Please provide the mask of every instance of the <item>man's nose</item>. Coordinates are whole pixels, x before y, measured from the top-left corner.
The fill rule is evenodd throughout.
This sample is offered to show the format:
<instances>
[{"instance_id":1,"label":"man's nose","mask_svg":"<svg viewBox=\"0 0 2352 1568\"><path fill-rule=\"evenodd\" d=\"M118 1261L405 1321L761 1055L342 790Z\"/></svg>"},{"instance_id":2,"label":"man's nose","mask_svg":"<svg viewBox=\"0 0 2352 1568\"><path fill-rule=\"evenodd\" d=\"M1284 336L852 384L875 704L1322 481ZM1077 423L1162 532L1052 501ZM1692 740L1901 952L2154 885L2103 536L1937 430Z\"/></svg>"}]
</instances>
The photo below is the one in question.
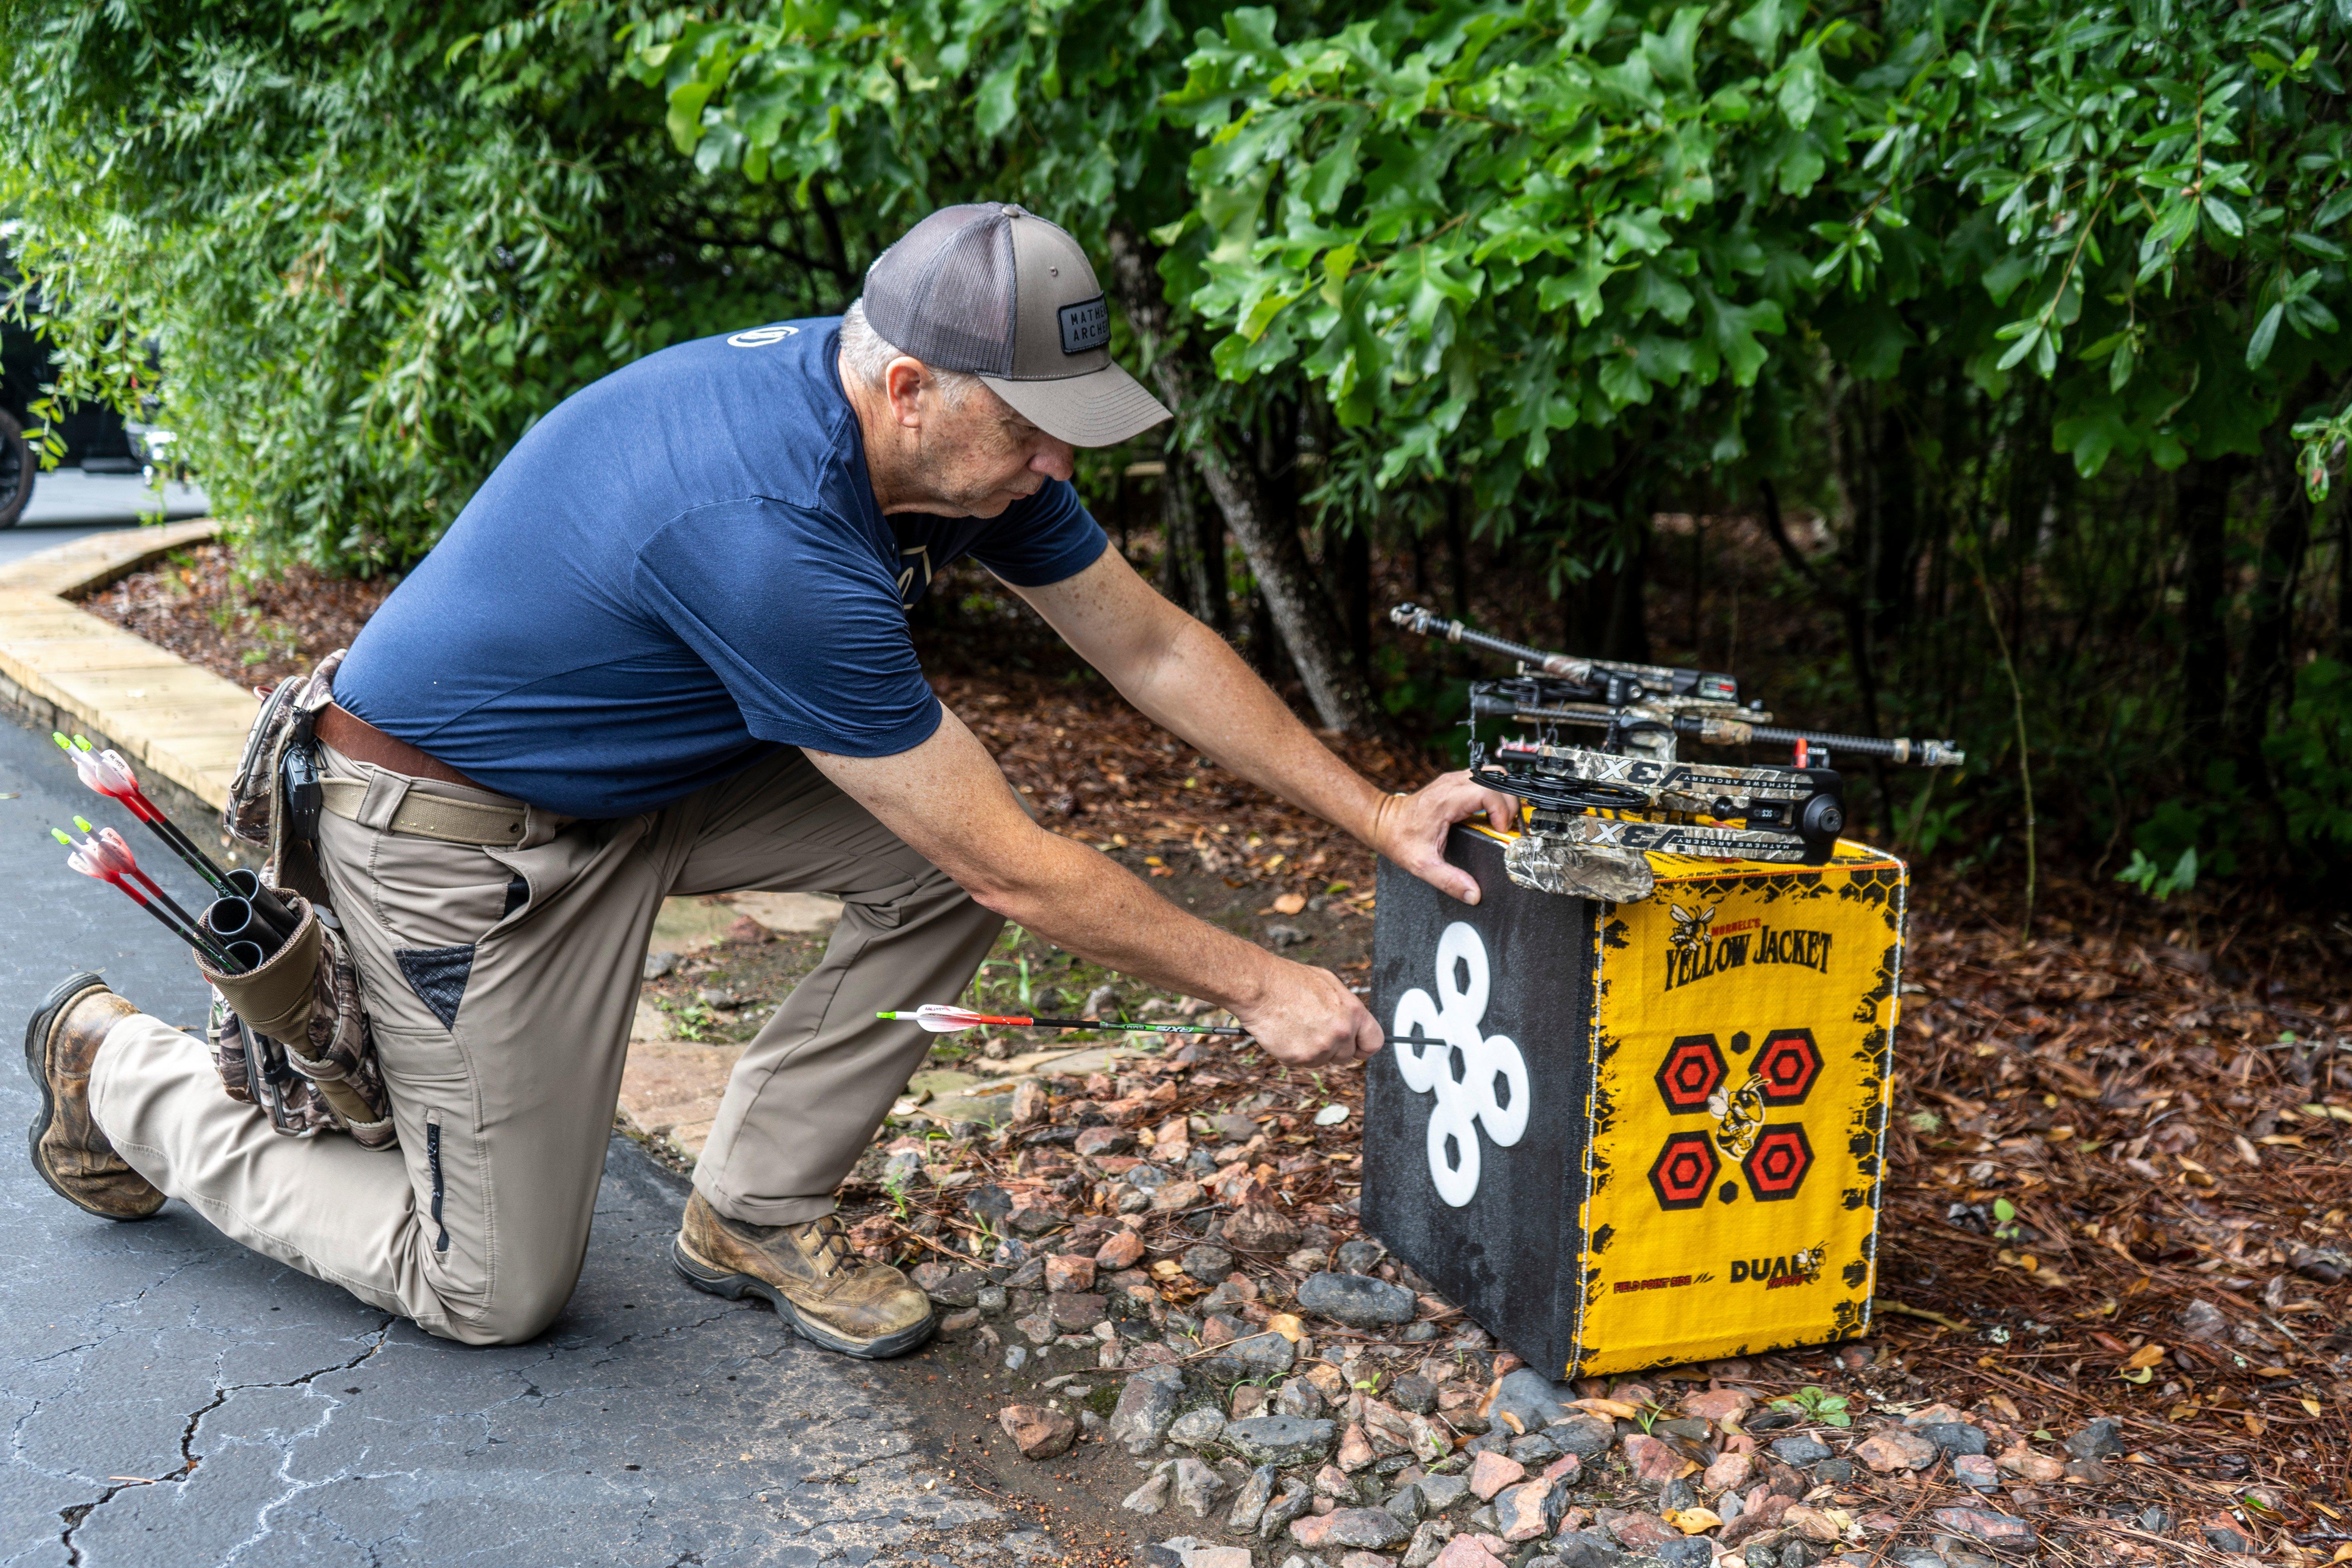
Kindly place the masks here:
<instances>
[{"instance_id":1,"label":"man's nose","mask_svg":"<svg viewBox=\"0 0 2352 1568\"><path fill-rule=\"evenodd\" d=\"M1053 479L1066 481L1071 479L1075 471L1075 448L1069 444L1049 438L1041 444L1030 464L1031 468Z\"/></svg>"}]
</instances>

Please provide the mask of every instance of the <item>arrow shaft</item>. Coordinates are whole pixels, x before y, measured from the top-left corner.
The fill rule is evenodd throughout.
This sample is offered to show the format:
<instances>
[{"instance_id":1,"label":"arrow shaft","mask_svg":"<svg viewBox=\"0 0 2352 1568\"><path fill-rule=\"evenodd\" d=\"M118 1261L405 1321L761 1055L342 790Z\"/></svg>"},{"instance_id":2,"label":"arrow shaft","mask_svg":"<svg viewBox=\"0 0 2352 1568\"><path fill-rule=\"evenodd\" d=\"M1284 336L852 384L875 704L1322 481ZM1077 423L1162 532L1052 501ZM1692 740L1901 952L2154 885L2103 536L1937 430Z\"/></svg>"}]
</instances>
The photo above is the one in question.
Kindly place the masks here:
<instances>
[{"instance_id":1,"label":"arrow shaft","mask_svg":"<svg viewBox=\"0 0 2352 1568\"><path fill-rule=\"evenodd\" d=\"M182 941L201 952L224 973L240 973L246 966L234 961L220 945L191 923L186 923L184 914L177 920L143 896L120 875L107 874L102 879L117 888Z\"/></svg>"}]
</instances>

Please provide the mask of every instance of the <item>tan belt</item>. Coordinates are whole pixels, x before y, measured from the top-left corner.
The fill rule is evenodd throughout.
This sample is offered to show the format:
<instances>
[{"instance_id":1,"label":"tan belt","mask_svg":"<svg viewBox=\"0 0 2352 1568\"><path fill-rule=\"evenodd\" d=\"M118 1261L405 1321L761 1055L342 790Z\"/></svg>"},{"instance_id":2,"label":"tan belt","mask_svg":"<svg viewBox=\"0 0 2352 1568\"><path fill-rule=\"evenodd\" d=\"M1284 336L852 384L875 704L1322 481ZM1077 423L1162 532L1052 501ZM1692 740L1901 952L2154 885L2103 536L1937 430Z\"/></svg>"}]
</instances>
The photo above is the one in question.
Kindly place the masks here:
<instances>
[{"instance_id":1,"label":"tan belt","mask_svg":"<svg viewBox=\"0 0 2352 1568\"><path fill-rule=\"evenodd\" d=\"M379 787L381 781L331 779L321 781L324 809L339 816L391 832L481 847L515 847L521 843L527 832L527 807L520 803L488 804L465 801L407 788L388 818L373 822L364 808L371 791Z\"/></svg>"}]
</instances>

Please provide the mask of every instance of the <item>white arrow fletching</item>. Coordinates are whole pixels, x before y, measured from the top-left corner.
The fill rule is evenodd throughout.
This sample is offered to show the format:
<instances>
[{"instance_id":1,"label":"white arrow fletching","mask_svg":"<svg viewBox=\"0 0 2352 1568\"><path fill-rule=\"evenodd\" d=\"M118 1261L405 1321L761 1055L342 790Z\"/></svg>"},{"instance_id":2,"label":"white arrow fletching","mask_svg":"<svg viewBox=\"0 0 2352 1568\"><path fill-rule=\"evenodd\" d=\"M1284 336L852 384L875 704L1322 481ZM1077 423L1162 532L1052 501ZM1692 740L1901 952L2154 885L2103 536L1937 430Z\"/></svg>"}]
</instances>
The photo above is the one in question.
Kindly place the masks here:
<instances>
[{"instance_id":1,"label":"white arrow fletching","mask_svg":"<svg viewBox=\"0 0 2352 1568\"><path fill-rule=\"evenodd\" d=\"M951 1032L982 1026L982 1016L963 1008L937 1005L925 1005L916 1008L915 1018L920 1027L930 1032Z\"/></svg>"}]
</instances>

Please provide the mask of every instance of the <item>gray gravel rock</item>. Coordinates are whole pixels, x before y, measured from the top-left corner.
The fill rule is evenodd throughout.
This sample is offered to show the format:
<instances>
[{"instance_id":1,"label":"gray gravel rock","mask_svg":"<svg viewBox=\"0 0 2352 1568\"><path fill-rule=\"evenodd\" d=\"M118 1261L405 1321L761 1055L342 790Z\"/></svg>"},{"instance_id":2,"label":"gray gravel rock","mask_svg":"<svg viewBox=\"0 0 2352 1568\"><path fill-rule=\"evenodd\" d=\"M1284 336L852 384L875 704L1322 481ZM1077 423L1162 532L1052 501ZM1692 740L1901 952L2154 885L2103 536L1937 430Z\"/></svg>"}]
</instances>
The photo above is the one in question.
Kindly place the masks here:
<instances>
[{"instance_id":1,"label":"gray gravel rock","mask_svg":"<svg viewBox=\"0 0 2352 1568\"><path fill-rule=\"evenodd\" d=\"M2126 1452L2117 1420L2108 1417L2099 1417L2063 1440L2063 1446L2076 1459L2086 1460L2119 1457Z\"/></svg>"},{"instance_id":2,"label":"gray gravel rock","mask_svg":"<svg viewBox=\"0 0 2352 1568\"><path fill-rule=\"evenodd\" d=\"M1459 1475L1429 1475L1416 1484L1429 1511L1442 1511L1451 1507L1468 1492L1468 1478Z\"/></svg>"},{"instance_id":3,"label":"gray gravel rock","mask_svg":"<svg viewBox=\"0 0 2352 1568\"><path fill-rule=\"evenodd\" d=\"M1166 1439L1181 1447L1197 1448L1216 1442L1223 1434L1226 1425L1224 1418L1214 1409L1202 1407L1189 1411L1175 1418L1168 1429Z\"/></svg>"},{"instance_id":4,"label":"gray gravel rock","mask_svg":"<svg viewBox=\"0 0 2352 1568\"><path fill-rule=\"evenodd\" d=\"M1427 1415L1434 1408L1436 1387L1427 1380L1416 1373L1406 1373L1395 1379L1387 1394L1391 1402L1412 1413Z\"/></svg>"},{"instance_id":5,"label":"gray gravel rock","mask_svg":"<svg viewBox=\"0 0 2352 1568\"><path fill-rule=\"evenodd\" d=\"M1545 1432L1530 1432L1511 1441L1507 1449L1509 1457L1532 1470L1539 1469L1562 1454L1559 1445Z\"/></svg>"},{"instance_id":6,"label":"gray gravel rock","mask_svg":"<svg viewBox=\"0 0 2352 1568\"><path fill-rule=\"evenodd\" d=\"M1337 1425L1331 1420L1281 1415L1247 1417L1226 1425L1222 1435L1226 1445L1253 1464L1271 1464L1286 1467L1318 1462L1328 1457L1337 1437Z\"/></svg>"},{"instance_id":7,"label":"gray gravel rock","mask_svg":"<svg viewBox=\"0 0 2352 1568\"><path fill-rule=\"evenodd\" d=\"M982 1291L997 1289L984 1273L970 1269L959 1269L950 1274L927 1291L934 1301L950 1308L967 1309L977 1307Z\"/></svg>"},{"instance_id":8,"label":"gray gravel rock","mask_svg":"<svg viewBox=\"0 0 2352 1568\"><path fill-rule=\"evenodd\" d=\"M1809 1436L1800 1435L1773 1440L1770 1446L1775 1456L1784 1463L1801 1468L1832 1457L1832 1449Z\"/></svg>"},{"instance_id":9,"label":"gray gravel rock","mask_svg":"<svg viewBox=\"0 0 2352 1568\"><path fill-rule=\"evenodd\" d=\"M1213 1509L1216 1500L1226 1489L1225 1479L1208 1465L1195 1458L1185 1458L1175 1460L1173 1487L1176 1502L1196 1517L1206 1518Z\"/></svg>"},{"instance_id":10,"label":"gray gravel rock","mask_svg":"<svg viewBox=\"0 0 2352 1568\"><path fill-rule=\"evenodd\" d=\"M1123 1499L1120 1506L1125 1510L1145 1515L1154 1515L1163 1510L1171 1497L1172 1463L1164 1463L1156 1467L1145 1481Z\"/></svg>"},{"instance_id":11,"label":"gray gravel rock","mask_svg":"<svg viewBox=\"0 0 2352 1568\"><path fill-rule=\"evenodd\" d=\"M1123 1445L1130 1454L1140 1457L1151 1452L1162 1443L1176 1414L1183 1385L1181 1370L1172 1365L1144 1369L1129 1379L1112 1413L1108 1436Z\"/></svg>"},{"instance_id":12,"label":"gray gravel rock","mask_svg":"<svg viewBox=\"0 0 2352 1568\"><path fill-rule=\"evenodd\" d=\"M1367 1239L1358 1239L1340 1245L1335 1256L1335 1261L1341 1271L1356 1275L1367 1275L1379 1264L1386 1250L1379 1242Z\"/></svg>"},{"instance_id":13,"label":"gray gravel rock","mask_svg":"<svg viewBox=\"0 0 2352 1568\"><path fill-rule=\"evenodd\" d=\"M1221 1283L1234 1271L1234 1257L1223 1248L1203 1244L1190 1247L1181 1256L1181 1265L1186 1274L1204 1284L1214 1285Z\"/></svg>"},{"instance_id":14,"label":"gray gravel rock","mask_svg":"<svg viewBox=\"0 0 2352 1568\"><path fill-rule=\"evenodd\" d=\"M1557 1444L1562 1452L1573 1454L1588 1460L1606 1453L1614 1443L1616 1436L1612 1423L1605 1418L1582 1412L1572 1412L1566 1418L1555 1420L1544 1429L1545 1436Z\"/></svg>"},{"instance_id":15,"label":"gray gravel rock","mask_svg":"<svg viewBox=\"0 0 2352 1568\"><path fill-rule=\"evenodd\" d=\"M1625 1561L1614 1544L1598 1531L1570 1532L1556 1539L1553 1550L1559 1563L1566 1568L1617 1568ZM1752 1548L1748 1557L1752 1568L1759 1568Z\"/></svg>"},{"instance_id":16,"label":"gray gravel rock","mask_svg":"<svg viewBox=\"0 0 2352 1568\"><path fill-rule=\"evenodd\" d=\"M1289 1479L1283 1483L1283 1489L1267 1506L1260 1519L1258 1532L1261 1539L1273 1540L1294 1521L1308 1511L1314 1502L1314 1494L1310 1486L1303 1480Z\"/></svg>"},{"instance_id":17,"label":"gray gravel rock","mask_svg":"<svg viewBox=\"0 0 2352 1568\"><path fill-rule=\"evenodd\" d=\"M1286 1380L1277 1389L1273 1407L1276 1414L1310 1418L1321 1417L1326 1408L1326 1404L1320 1393L1302 1376Z\"/></svg>"},{"instance_id":18,"label":"gray gravel rock","mask_svg":"<svg viewBox=\"0 0 2352 1568\"><path fill-rule=\"evenodd\" d=\"M1002 1315L1009 1307L1009 1295L1003 1287L992 1283L975 1292L974 1306L983 1313L992 1316Z\"/></svg>"},{"instance_id":19,"label":"gray gravel rock","mask_svg":"<svg viewBox=\"0 0 2352 1568\"><path fill-rule=\"evenodd\" d=\"M1297 1359L1297 1349L1287 1338L1278 1332L1264 1331L1248 1334L1223 1347L1227 1355L1244 1363L1253 1377L1279 1376L1289 1372Z\"/></svg>"},{"instance_id":20,"label":"gray gravel rock","mask_svg":"<svg viewBox=\"0 0 2352 1568\"><path fill-rule=\"evenodd\" d=\"M1279 1472L1273 1464L1263 1464L1255 1468L1237 1494L1225 1520L1228 1531L1245 1534L1256 1528L1278 1485Z\"/></svg>"},{"instance_id":21,"label":"gray gravel rock","mask_svg":"<svg viewBox=\"0 0 2352 1568\"><path fill-rule=\"evenodd\" d=\"M1388 1497L1381 1505L1390 1512L1409 1524L1420 1521L1425 1510L1424 1500L1417 1485L1407 1484Z\"/></svg>"},{"instance_id":22,"label":"gray gravel rock","mask_svg":"<svg viewBox=\"0 0 2352 1568\"><path fill-rule=\"evenodd\" d=\"M1300 1310L1356 1328L1372 1328L1412 1321L1416 1305L1411 1290L1368 1277L1325 1272L1310 1276L1298 1289L1297 1300Z\"/></svg>"},{"instance_id":23,"label":"gray gravel rock","mask_svg":"<svg viewBox=\"0 0 2352 1568\"><path fill-rule=\"evenodd\" d=\"M1499 1424L1504 1414L1517 1415L1524 1430L1533 1433L1569 1415L1583 1415L1568 1409L1568 1401L1575 1396L1565 1384L1554 1384L1534 1369L1521 1366L1502 1377L1488 1418Z\"/></svg>"},{"instance_id":24,"label":"gray gravel rock","mask_svg":"<svg viewBox=\"0 0 2352 1568\"><path fill-rule=\"evenodd\" d=\"M1404 1542L1412 1533L1405 1523L1385 1510L1371 1508L1340 1508L1329 1515L1329 1530L1324 1540L1328 1545L1379 1551Z\"/></svg>"},{"instance_id":25,"label":"gray gravel rock","mask_svg":"<svg viewBox=\"0 0 2352 1568\"><path fill-rule=\"evenodd\" d=\"M1697 1492L1687 1478L1678 1478L1665 1482L1661 1486L1657 1506L1661 1513L1675 1511L1693 1507L1697 1503Z\"/></svg>"},{"instance_id":26,"label":"gray gravel rock","mask_svg":"<svg viewBox=\"0 0 2352 1568\"><path fill-rule=\"evenodd\" d=\"M1669 1568L1706 1568L1713 1559L1713 1543L1703 1535L1663 1542L1655 1550L1656 1557Z\"/></svg>"},{"instance_id":27,"label":"gray gravel rock","mask_svg":"<svg viewBox=\"0 0 2352 1568\"><path fill-rule=\"evenodd\" d=\"M1988 1438L1982 1428L1965 1422L1931 1423L1917 1430L1948 1456L1979 1456L1987 1453Z\"/></svg>"},{"instance_id":28,"label":"gray gravel rock","mask_svg":"<svg viewBox=\"0 0 2352 1568\"><path fill-rule=\"evenodd\" d=\"M1426 1568L1436 1560L1454 1533L1453 1527L1442 1521L1431 1520L1422 1523L1414 1531L1402 1560L1402 1568Z\"/></svg>"}]
</instances>

